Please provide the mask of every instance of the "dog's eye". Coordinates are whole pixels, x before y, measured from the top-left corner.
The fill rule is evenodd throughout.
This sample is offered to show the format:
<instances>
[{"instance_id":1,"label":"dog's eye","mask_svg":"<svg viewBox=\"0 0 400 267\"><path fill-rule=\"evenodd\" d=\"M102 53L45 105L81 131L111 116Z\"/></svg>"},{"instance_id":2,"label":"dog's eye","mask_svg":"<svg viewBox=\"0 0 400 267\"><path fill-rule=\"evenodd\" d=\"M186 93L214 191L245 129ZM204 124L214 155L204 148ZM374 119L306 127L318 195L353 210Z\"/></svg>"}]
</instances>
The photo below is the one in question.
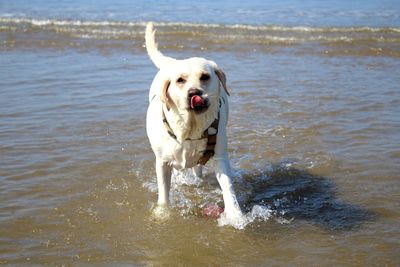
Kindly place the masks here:
<instances>
[{"instance_id":1,"label":"dog's eye","mask_svg":"<svg viewBox=\"0 0 400 267\"><path fill-rule=\"evenodd\" d=\"M210 79L210 75L205 73L201 75L200 80L203 81L208 81Z\"/></svg>"},{"instance_id":2,"label":"dog's eye","mask_svg":"<svg viewBox=\"0 0 400 267\"><path fill-rule=\"evenodd\" d=\"M176 82L178 83L182 83L182 84L186 82L187 81L183 78L181 77L177 79Z\"/></svg>"}]
</instances>

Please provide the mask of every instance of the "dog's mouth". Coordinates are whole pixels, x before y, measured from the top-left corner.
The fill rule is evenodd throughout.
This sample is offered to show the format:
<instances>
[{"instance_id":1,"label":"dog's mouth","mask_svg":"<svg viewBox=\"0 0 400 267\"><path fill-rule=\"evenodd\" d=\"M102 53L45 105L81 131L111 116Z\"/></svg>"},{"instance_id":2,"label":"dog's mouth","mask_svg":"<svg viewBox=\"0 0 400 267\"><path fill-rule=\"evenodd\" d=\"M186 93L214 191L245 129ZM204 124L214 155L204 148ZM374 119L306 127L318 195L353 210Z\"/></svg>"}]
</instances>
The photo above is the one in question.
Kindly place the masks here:
<instances>
[{"instance_id":1,"label":"dog's mouth","mask_svg":"<svg viewBox=\"0 0 400 267\"><path fill-rule=\"evenodd\" d=\"M201 113L205 111L206 111L209 106L209 102L207 98L203 98L202 96L196 94L188 98L189 102L190 109L196 112L197 113Z\"/></svg>"}]
</instances>

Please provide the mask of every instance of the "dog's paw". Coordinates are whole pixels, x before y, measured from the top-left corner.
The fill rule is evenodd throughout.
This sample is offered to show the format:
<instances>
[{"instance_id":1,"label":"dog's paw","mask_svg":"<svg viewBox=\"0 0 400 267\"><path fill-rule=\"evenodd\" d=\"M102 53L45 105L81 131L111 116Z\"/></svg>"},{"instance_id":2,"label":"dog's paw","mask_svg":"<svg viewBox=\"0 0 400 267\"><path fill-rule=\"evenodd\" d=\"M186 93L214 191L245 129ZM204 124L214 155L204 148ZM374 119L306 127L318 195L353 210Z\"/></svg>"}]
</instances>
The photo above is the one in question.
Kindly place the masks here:
<instances>
[{"instance_id":1,"label":"dog's paw","mask_svg":"<svg viewBox=\"0 0 400 267\"><path fill-rule=\"evenodd\" d=\"M221 226L226 226L228 225L233 227L237 229L244 229L250 222L246 215L245 215L240 211L227 213L228 212L223 212L218 220L218 225Z\"/></svg>"},{"instance_id":2,"label":"dog's paw","mask_svg":"<svg viewBox=\"0 0 400 267\"><path fill-rule=\"evenodd\" d=\"M165 221L169 219L171 215L170 209L165 205L156 205L152 210L152 218L157 221Z\"/></svg>"}]
</instances>

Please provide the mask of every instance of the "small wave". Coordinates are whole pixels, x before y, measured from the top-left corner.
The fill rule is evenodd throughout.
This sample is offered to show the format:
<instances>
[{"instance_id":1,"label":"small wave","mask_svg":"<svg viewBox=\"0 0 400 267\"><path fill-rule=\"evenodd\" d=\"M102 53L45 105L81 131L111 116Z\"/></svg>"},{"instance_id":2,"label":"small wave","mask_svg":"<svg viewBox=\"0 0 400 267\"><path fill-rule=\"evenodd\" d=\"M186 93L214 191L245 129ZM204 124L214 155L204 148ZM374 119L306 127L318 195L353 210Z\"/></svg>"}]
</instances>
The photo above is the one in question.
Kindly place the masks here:
<instances>
[{"instance_id":1,"label":"small wave","mask_svg":"<svg viewBox=\"0 0 400 267\"><path fill-rule=\"evenodd\" d=\"M158 37L164 48L173 49L215 50L254 51L272 46L276 47L293 46L303 47L304 52L316 51L322 53L327 51L331 54L377 55L400 56L400 28L392 27L316 27L304 26L225 24L211 24L172 22L156 22ZM102 48L110 48L143 49L143 38L146 21L94 21L72 20L40 19L21 17L0 16L0 34L4 34L3 48L11 48L21 46L60 48L69 47L82 49L95 47ZM308 44L321 46L315 46L310 49L305 48ZM29 43L26 40L25 36L29 36ZM191 39L189 44L187 39Z\"/></svg>"},{"instance_id":2,"label":"small wave","mask_svg":"<svg viewBox=\"0 0 400 267\"><path fill-rule=\"evenodd\" d=\"M119 21L93 21L71 20L66 20L44 19L22 18L4 17L0 17L0 23L24 24L30 24L36 26L47 26L51 25L64 26L145 26L145 22L125 22Z\"/></svg>"},{"instance_id":3,"label":"small wave","mask_svg":"<svg viewBox=\"0 0 400 267\"><path fill-rule=\"evenodd\" d=\"M252 31L262 31L285 32L297 32L320 33L334 33L365 32L400 33L400 27L322 27L300 26L261 25L231 24L209 24L199 23L177 22L156 22L157 27L169 27L194 28L217 29L238 29ZM71 20L43 19L39 19L19 17L1 16L0 19L0 23L21 24L30 24L34 26L82 26L80 27L89 26L96 26L133 27L144 27L148 23L145 21L93 21Z\"/></svg>"},{"instance_id":4,"label":"small wave","mask_svg":"<svg viewBox=\"0 0 400 267\"><path fill-rule=\"evenodd\" d=\"M400 28L392 27L322 27L300 26L289 26L267 25L261 25L257 26L251 25L235 24L237 25L227 25L226 28L239 29L249 30L256 31L264 31L287 32L295 32L318 33L335 33L364 32L400 32Z\"/></svg>"}]
</instances>

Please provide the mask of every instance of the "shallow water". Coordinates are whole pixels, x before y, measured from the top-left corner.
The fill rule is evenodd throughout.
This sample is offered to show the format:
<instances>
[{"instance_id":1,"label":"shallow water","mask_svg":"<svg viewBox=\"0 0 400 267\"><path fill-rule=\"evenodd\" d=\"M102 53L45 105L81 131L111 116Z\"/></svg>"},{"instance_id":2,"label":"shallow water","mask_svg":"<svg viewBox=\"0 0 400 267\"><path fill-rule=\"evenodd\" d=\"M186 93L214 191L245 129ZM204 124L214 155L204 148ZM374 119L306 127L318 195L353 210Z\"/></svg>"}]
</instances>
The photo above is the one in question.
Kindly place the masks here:
<instances>
[{"instance_id":1,"label":"shallow water","mask_svg":"<svg viewBox=\"0 0 400 267\"><path fill-rule=\"evenodd\" d=\"M230 121L228 126L229 152L235 175L235 185L242 205L252 222L241 230L219 225L217 220L203 218L201 209L209 203L223 204L219 187L210 169L203 180L180 172L174 179L171 214L167 221L159 221L152 216L156 195L154 159L145 131L145 116L149 86L156 72L143 47L144 23L138 18L131 19L117 7L113 18L97 13L95 6L87 3L83 17L76 16L74 7L61 14L50 4L33 9L30 5L2 7L5 14L0 17L1 62L0 75L0 264L11 265L204 265L399 266L400 172L400 78L398 13L391 13L387 1L385 15L374 24L366 21L372 4L361 9L351 8L346 11L359 16L352 21L340 20L339 24L330 25L330 21L343 16L330 9L331 15L311 23L313 16L326 7L312 4L306 16L299 15L287 23L278 23L285 18L277 16L261 22L262 12L246 21L245 14L236 24L229 15L241 6L232 4L220 21L212 17L190 21L188 16L175 21L165 20L158 28L160 46L166 54L180 58L196 55L214 59L226 72L232 92ZM244 14L258 8L256 2L240 11ZM292 14L297 14L299 3L292 1ZM275 5L272 10L284 10L283 6ZM141 14L144 21L152 15ZM258 17L259 24L252 23Z\"/></svg>"}]
</instances>

